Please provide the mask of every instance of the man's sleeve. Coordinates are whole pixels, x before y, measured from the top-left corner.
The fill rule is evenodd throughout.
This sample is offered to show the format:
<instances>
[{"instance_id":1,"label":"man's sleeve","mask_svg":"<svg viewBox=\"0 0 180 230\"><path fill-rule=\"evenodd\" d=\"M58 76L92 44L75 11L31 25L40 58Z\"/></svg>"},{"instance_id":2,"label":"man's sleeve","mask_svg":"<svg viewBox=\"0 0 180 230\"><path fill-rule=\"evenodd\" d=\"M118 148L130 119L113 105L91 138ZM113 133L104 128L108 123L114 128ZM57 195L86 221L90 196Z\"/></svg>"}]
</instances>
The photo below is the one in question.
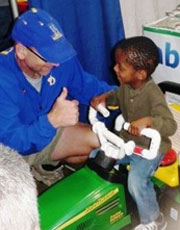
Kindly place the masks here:
<instances>
[{"instance_id":1,"label":"man's sleeve","mask_svg":"<svg viewBox=\"0 0 180 230\"><path fill-rule=\"evenodd\" d=\"M19 109L16 105L1 88L0 91L0 140L3 144L8 146L14 149L23 155L26 155L40 151L47 145L51 142L56 133L56 131L50 123L46 115L39 116L35 121L28 125L23 124L19 118Z\"/></svg>"}]
</instances>

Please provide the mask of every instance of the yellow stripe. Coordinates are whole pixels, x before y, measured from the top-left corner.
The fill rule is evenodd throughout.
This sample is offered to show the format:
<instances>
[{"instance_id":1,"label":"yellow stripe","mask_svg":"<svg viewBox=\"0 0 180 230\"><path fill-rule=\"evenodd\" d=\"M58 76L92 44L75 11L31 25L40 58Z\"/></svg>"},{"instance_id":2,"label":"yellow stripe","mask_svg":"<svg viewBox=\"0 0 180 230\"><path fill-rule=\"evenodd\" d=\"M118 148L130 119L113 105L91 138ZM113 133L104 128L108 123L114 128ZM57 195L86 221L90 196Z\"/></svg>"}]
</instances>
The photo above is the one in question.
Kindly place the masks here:
<instances>
[{"instance_id":1,"label":"yellow stripe","mask_svg":"<svg viewBox=\"0 0 180 230\"><path fill-rule=\"evenodd\" d=\"M108 109L111 110L115 110L119 109L119 106L108 106Z\"/></svg>"},{"instance_id":2,"label":"yellow stripe","mask_svg":"<svg viewBox=\"0 0 180 230\"><path fill-rule=\"evenodd\" d=\"M171 104L170 106L176 110L176 111L180 112L180 105L176 104Z\"/></svg>"},{"instance_id":3,"label":"yellow stripe","mask_svg":"<svg viewBox=\"0 0 180 230\"><path fill-rule=\"evenodd\" d=\"M62 225L58 227L54 228L57 230L62 230L73 223L85 216L89 213L91 212L104 203L111 198L120 191L119 190L117 187L116 189L115 189L111 191L103 197L99 198L98 201L93 204L87 208L82 212L75 216L71 219L66 222Z\"/></svg>"},{"instance_id":4,"label":"yellow stripe","mask_svg":"<svg viewBox=\"0 0 180 230\"><path fill-rule=\"evenodd\" d=\"M9 48L11 49L5 50L1 52L0 53L6 55L10 53L13 49L13 47Z\"/></svg>"}]
</instances>

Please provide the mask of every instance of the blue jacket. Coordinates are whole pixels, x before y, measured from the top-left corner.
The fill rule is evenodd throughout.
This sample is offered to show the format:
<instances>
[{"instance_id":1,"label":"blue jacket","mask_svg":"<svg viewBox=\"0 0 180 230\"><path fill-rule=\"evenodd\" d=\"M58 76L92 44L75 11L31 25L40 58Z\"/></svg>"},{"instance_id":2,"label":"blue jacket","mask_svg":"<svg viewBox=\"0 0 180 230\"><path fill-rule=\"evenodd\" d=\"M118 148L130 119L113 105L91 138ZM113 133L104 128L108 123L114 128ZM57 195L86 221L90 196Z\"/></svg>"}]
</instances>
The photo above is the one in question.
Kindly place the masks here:
<instances>
[{"instance_id":1,"label":"blue jacket","mask_svg":"<svg viewBox=\"0 0 180 230\"><path fill-rule=\"evenodd\" d=\"M88 105L92 97L112 89L113 88L104 82L100 81L95 77L89 74L83 70L76 56L58 67L55 67L48 75L43 77L42 87L40 93L37 92L25 78L18 65L17 64L15 57L14 49L10 49L6 54L0 54L0 141L4 144L16 150L23 155L28 155L40 151L51 142L56 133L56 129L48 122L47 114L51 109L56 99L60 94L64 85L68 90L69 99L77 99L80 103ZM55 77L55 84L51 84L50 77Z\"/></svg>"}]
</instances>

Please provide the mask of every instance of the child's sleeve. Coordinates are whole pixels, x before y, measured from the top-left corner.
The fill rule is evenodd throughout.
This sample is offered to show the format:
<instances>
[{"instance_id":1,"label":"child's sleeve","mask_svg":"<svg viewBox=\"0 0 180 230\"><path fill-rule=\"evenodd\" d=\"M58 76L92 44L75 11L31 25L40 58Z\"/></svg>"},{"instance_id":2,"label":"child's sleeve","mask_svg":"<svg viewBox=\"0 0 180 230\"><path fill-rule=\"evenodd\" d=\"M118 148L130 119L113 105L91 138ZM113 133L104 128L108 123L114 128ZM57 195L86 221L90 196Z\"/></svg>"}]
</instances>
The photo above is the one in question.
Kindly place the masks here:
<instances>
[{"instance_id":1,"label":"child's sleeve","mask_svg":"<svg viewBox=\"0 0 180 230\"><path fill-rule=\"evenodd\" d=\"M120 88L116 88L118 89L111 91L108 93L108 97L106 101L106 105L108 108L113 110L119 108L120 106L120 94L121 94L120 92Z\"/></svg>"}]
</instances>

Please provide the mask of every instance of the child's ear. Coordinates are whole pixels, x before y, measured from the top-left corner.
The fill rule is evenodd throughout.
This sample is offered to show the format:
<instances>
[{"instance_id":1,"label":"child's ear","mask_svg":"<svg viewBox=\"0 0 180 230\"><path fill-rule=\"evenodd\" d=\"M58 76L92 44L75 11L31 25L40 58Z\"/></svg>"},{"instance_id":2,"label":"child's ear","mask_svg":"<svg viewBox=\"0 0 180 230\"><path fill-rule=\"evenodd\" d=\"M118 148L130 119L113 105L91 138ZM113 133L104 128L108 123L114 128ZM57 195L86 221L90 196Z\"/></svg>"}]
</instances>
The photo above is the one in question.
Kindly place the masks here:
<instances>
[{"instance_id":1,"label":"child's ear","mask_svg":"<svg viewBox=\"0 0 180 230\"><path fill-rule=\"evenodd\" d=\"M147 77L147 72L144 70L138 70L138 72L137 76L138 80L142 80L141 81L146 79Z\"/></svg>"}]
</instances>

